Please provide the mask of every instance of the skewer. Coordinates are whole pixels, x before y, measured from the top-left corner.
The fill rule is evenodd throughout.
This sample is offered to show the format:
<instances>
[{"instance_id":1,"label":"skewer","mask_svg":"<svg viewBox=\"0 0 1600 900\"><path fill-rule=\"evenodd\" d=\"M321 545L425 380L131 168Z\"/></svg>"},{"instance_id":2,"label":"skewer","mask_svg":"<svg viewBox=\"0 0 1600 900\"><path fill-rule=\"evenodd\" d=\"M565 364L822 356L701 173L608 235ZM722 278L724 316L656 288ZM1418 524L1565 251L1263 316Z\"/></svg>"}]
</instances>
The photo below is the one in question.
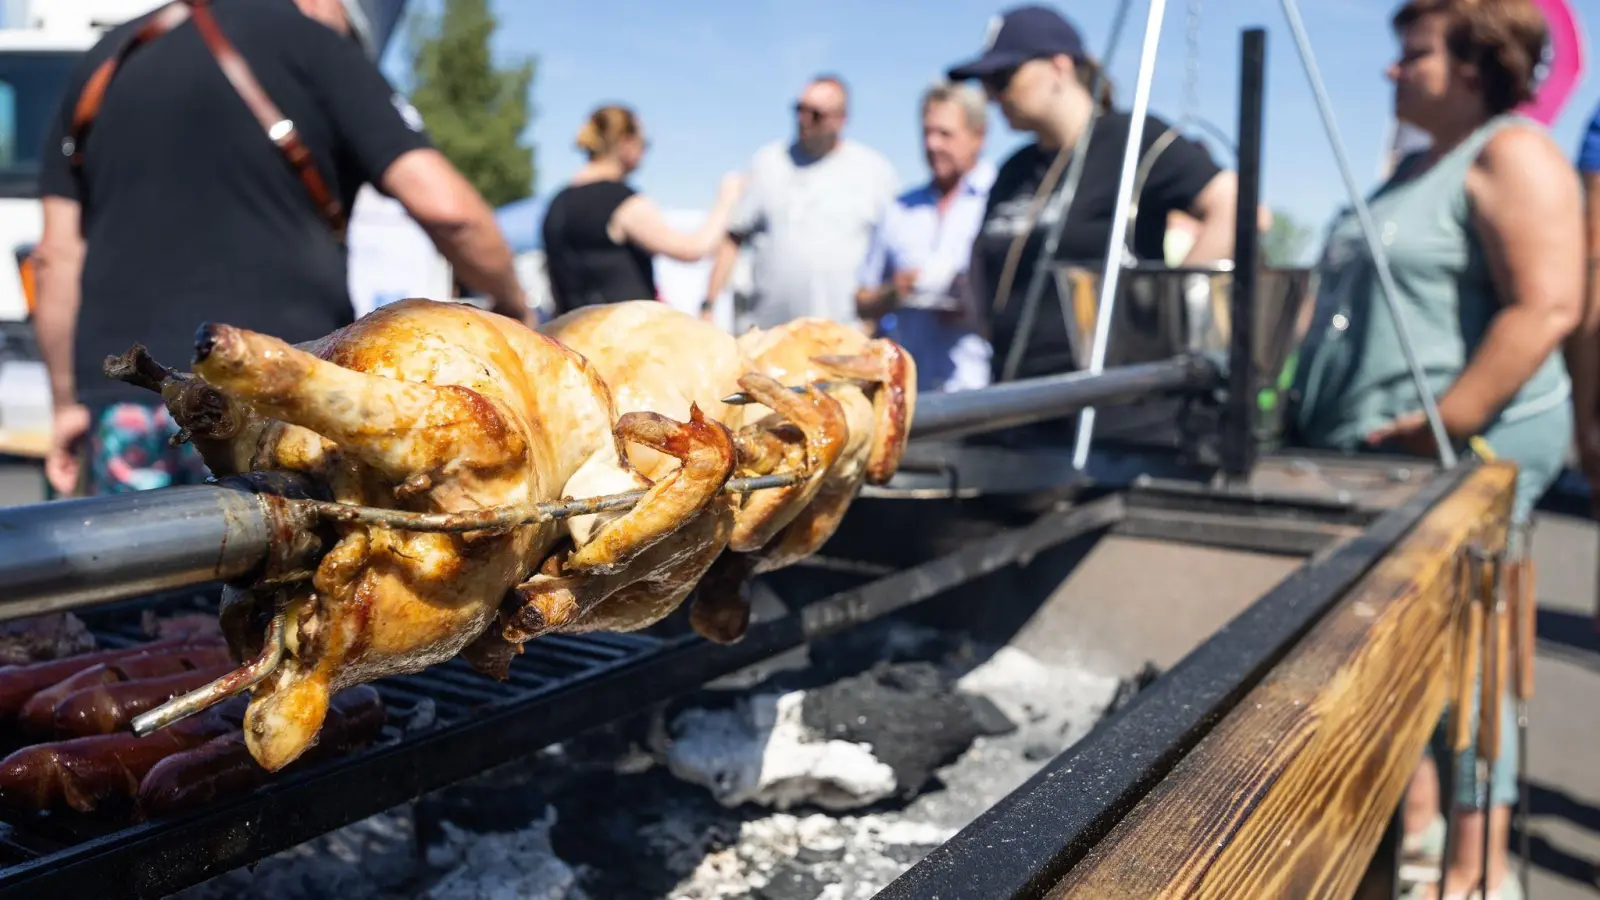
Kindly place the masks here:
<instances>
[{"instance_id":1,"label":"skewer","mask_svg":"<svg viewBox=\"0 0 1600 900\"><path fill-rule=\"evenodd\" d=\"M281 661L285 650L286 630L286 611L280 610L271 618L262 650L255 659L200 688L172 699L134 718L130 724L135 735L144 736L209 708L258 684L270 675Z\"/></svg>"},{"instance_id":2,"label":"skewer","mask_svg":"<svg viewBox=\"0 0 1600 900\"><path fill-rule=\"evenodd\" d=\"M385 526L414 531L458 532L514 527L531 522L582 515L633 506L646 495L645 489L617 494L529 506L505 506L455 513L420 513L319 501L293 501L326 518L337 521ZM176 697L132 720L133 733L142 736L187 718L255 686L267 677L281 661L285 648L285 613L280 611L272 618L263 650L256 659L196 690ZM791 486L805 479L805 472L787 472L729 480L722 489L727 494Z\"/></svg>"},{"instance_id":3,"label":"skewer","mask_svg":"<svg viewBox=\"0 0 1600 900\"><path fill-rule=\"evenodd\" d=\"M847 386L852 386L864 390L873 383L863 379L844 379L840 380L811 382L809 386L813 386L825 391ZM736 392L723 398L721 402L728 405L745 405L760 402L746 392ZM807 385L787 387L791 392L804 394L808 388Z\"/></svg>"},{"instance_id":4,"label":"skewer","mask_svg":"<svg viewBox=\"0 0 1600 900\"><path fill-rule=\"evenodd\" d=\"M512 528L533 522L572 517L631 507L646 495L647 490L635 490L611 495L530 505L511 505L448 513L425 513L323 501L289 501L330 521L381 526L420 532L464 532ZM760 476L729 479L721 490L725 493L740 493L792 486L807 477L803 472L787 472Z\"/></svg>"}]
</instances>

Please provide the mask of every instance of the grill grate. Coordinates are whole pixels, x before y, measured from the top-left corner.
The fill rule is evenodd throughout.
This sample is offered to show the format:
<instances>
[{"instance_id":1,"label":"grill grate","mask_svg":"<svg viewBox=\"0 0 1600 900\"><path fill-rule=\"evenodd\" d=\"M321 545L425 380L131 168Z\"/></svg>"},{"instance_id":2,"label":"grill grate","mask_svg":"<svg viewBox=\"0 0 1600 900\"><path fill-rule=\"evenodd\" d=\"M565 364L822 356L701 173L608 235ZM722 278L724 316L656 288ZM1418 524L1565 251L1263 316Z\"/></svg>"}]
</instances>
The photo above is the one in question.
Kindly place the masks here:
<instances>
[{"instance_id":1,"label":"grill grate","mask_svg":"<svg viewBox=\"0 0 1600 900\"><path fill-rule=\"evenodd\" d=\"M518 701L624 665L662 646L663 640L638 633L547 637L526 646L525 652L513 659L508 680L502 683L480 674L459 658L412 675L392 676L373 683L386 704L387 721L379 738L366 750L299 770L296 778L336 764L344 764L401 744L409 737L462 724L484 708ZM42 817L24 822L0 821L0 894L4 894L15 866L50 862L50 858L94 841L114 840L119 833L160 826L159 822L133 826L117 822L96 822L77 817ZM219 592L209 589L123 601L81 614L102 648L113 649L151 641L143 628L143 615L149 610L161 617L186 613L215 614L219 604Z\"/></svg>"}]
</instances>

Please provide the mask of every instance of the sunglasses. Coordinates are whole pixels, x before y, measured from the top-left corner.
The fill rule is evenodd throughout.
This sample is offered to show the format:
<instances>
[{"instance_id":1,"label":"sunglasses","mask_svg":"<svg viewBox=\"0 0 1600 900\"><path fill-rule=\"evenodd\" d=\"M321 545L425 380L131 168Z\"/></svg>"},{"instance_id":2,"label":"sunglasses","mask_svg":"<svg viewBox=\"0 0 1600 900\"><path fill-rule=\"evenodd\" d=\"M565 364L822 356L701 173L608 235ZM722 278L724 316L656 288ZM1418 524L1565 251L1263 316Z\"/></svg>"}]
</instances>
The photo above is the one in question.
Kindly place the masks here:
<instances>
[{"instance_id":1,"label":"sunglasses","mask_svg":"<svg viewBox=\"0 0 1600 900\"><path fill-rule=\"evenodd\" d=\"M830 112L799 102L794 103L794 110L797 115L805 118L814 123L818 123L830 117Z\"/></svg>"}]
</instances>

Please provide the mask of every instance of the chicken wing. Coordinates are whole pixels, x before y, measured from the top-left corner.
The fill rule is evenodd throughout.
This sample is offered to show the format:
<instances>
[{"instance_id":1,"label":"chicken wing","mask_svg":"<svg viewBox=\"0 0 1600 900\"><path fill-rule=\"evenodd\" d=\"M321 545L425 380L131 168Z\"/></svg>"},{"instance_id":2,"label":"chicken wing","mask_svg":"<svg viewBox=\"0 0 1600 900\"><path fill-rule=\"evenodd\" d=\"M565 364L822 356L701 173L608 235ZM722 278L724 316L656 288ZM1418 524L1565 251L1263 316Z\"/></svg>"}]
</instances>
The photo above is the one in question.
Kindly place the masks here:
<instances>
[{"instance_id":1,"label":"chicken wing","mask_svg":"<svg viewBox=\"0 0 1600 900\"><path fill-rule=\"evenodd\" d=\"M669 581L653 585L650 598L630 607L604 607L614 614L605 627L643 627L670 612L699 584L691 609L691 622L701 635L724 642L740 638L748 624L748 605L739 589L750 575L784 566L814 552L832 533L863 481L882 483L892 476L903 450L914 401L915 372L909 356L890 341L869 341L851 328L811 319L739 340L712 325L660 303L641 301L590 307L556 319L542 330L587 357L611 388L619 408L679 416L692 405L712 412L734 435L737 476L798 472L806 477L789 487L760 490L728 502L732 518L674 534L684 549L683 566L669 570ZM630 450L641 471L653 476L671 469L675 461ZM738 405L722 404L721 398L741 391L758 402ZM824 391L814 383L840 378L859 379Z\"/></svg>"}]
</instances>

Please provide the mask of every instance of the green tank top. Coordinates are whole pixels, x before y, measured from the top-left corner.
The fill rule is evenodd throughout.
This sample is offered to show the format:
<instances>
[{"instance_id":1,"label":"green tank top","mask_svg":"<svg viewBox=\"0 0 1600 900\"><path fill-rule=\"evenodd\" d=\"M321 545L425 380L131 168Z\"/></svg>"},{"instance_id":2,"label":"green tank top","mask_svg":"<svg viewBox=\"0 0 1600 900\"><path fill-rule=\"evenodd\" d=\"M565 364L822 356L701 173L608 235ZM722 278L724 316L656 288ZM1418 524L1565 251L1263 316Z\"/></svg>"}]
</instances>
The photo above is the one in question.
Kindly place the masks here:
<instances>
[{"instance_id":1,"label":"green tank top","mask_svg":"<svg viewBox=\"0 0 1600 900\"><path fill-rule=\"evenodd\" d=\"M1451 386L1482 339L1500 303L1484 251L1472 225L1465 178L1484 145L1498 130L1511 125L1540 127L1524 117L1509 115L1490 120L1428 170L1420 171L1424 154L1409 156L1367 202L1399 291L1396 299L1411 333L1425 378L1436 398ZM1296 381L1296 425L1302 440L1311 446L1357 450L1371 431L1400 415L1420 410L1421 404L1373 260L1353 210L1345 210L1332 224L1319 268L1320 280L1313 319L1300 352ZM1568 402L1571 385L1560 353L1553 353L1485 431L1522 420Z\"/></svg>"}]
</instances>

